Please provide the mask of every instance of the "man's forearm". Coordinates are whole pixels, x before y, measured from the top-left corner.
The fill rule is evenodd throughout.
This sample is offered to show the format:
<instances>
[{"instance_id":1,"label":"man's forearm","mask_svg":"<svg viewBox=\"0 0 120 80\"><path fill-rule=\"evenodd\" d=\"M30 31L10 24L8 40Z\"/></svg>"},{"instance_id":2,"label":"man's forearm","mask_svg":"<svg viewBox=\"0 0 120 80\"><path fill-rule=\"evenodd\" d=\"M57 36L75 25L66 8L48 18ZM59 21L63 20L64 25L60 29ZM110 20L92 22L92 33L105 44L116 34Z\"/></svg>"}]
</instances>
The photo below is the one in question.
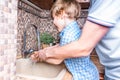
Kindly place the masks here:
<instances>
[{"instance_id":1,"label":"man's forearm","mask_svg":"<svg viewBox=\"0 0 120 80\"><path fill-rule=\"evenodd\" d=\"M72 42L64 46L61 46L51 49L50 54L45 54L49 57L63 58L67 58L76 57L88 56L93 49L96 45L107 32L108 32L109 28L93 23L89 21L86 21L84 28L83 28L81 36L79 40L77 41Z\"/></svg>"},{"instance_id":2,"label":"man's forearm","mask_svg":"<svg viewBox=\"0 0 120 80\"><path fill-rule=\"evenodd\" d=\"M82 46L81 48L80 45L79 41L75 41L73 42L68 44L64 46L60 46L53 49L53 53L55 54L51 55L53 54L50 55L53 56L60 58L65 58L63 59L74 57L80 57L89 55L90 52L86 51L88 50L82 49L85 47ZM87 53L89 54L84 54Z\"/></svg>"}]
</instances>

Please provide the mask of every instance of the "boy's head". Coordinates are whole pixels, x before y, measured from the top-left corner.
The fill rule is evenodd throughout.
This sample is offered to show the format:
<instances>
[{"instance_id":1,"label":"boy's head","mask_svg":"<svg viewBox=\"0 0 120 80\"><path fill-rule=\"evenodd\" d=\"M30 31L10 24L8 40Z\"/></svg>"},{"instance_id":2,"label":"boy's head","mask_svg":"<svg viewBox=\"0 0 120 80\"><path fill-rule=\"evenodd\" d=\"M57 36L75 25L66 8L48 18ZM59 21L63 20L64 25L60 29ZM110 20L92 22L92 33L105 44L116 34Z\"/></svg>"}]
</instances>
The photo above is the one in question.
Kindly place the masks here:
<instances>
[{"instance_id":1,"label":"boy's head","mask_svg":"<svg viewBox=\"0 0 120 80\"><path fill-rule=\"evenodd\" d=\"M63 14L64 13L67 15L65 16L71 19L75 19L79 17L80 16L80 12L81 8L79 3L75 0L57 0L54 4L51 9L51 12L52 16L59 16Z\"/></svg>"}]
</instances>

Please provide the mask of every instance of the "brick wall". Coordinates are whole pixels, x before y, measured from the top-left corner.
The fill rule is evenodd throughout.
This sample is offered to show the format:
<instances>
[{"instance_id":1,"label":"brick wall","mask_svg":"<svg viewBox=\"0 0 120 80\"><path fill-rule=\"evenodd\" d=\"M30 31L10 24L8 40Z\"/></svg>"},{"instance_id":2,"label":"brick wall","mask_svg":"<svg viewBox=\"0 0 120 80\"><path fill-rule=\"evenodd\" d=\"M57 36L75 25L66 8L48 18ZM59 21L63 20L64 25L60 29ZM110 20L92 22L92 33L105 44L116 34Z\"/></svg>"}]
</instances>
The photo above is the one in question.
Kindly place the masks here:
<instances>
[{"instance_id":1,"label":"brick wall","mask_svg":"<svg viewBox=\"0 0 120 80\"><path fill-rule=\"evenodd\" d=\"M17 0L0 0L0 80L15 80L15 63L17 51L16 47L17 43Z\"/></svg>"}]
</instances>

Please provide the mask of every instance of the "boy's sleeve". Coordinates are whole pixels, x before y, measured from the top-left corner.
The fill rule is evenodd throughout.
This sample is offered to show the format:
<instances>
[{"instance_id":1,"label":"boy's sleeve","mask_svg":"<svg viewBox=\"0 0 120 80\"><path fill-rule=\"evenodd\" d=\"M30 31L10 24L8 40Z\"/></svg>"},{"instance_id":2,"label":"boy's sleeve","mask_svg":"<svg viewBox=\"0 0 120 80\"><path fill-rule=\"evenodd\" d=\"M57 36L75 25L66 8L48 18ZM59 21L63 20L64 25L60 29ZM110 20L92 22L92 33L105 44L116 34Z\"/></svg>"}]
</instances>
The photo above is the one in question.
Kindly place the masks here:
<instances>
[{"instance_id":1,"label":"boy's sleeve","mask_svg":"<svg viewBox=\"0 0 120 80\"><path fill-rule=\"evenodd\" d=\"M64 36L61 37L60 41L61 43L59 44L63 45L67 44L73 41L78 40L80 36L80 32L76 30L72 30L74 31L69 31L65 32ZM76 32L75 33L75 31L76 31Z\"/></svg>"},{"instance_id":2,"label":"boy's sleeve","mask_svg":"<svg viewBox=\"0 0 120 80\"><path fill-rule=\"evenodd\" d=\"M76 38L76 37L70 33L69 34L65 34L61 39L61 41L60 41L62 45L68 44L69 43L77 39Z\"/></svg>"},{"instance_id":3,"label":"boy's sleeve","mask_svg":"<svg viewBox=\"0 0 120 80\"><path fill-rule=\"evenodd\" d=\"M96 0L96 2L95 0L93 4L92 2L92 5L89 11L88 18L87 17L88 20L101 25L109 27L113 27L116 23L120 17L120 0Z\"/></svg>"}]
</instances>

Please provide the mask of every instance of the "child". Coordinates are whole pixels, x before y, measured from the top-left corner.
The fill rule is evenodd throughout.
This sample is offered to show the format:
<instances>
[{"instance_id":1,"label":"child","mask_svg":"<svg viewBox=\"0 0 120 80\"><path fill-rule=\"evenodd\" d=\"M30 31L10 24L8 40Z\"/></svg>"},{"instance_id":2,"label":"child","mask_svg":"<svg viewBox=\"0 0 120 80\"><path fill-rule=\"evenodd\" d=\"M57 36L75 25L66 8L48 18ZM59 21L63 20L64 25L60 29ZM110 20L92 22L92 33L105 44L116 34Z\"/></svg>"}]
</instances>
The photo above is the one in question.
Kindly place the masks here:
<instances>
[{"instance_id":1,"label":"child","mask_svg":"<svg viewBox=\"0 0 120 80\"><path fill-rule=\"evenodd\" d=\"M60 44L58 45L62 46L71 42L79 39L80 36L82 31L81 30L76 20L79 17L80 13L80 4L78 3L74 0L59 0L55 2L51 9L51 12L54 20L53 21L53 22L56 26L59 32L60 32L59 36L60 34ZM88 57L84 57L70 58L64 60L64 62L68 70L72 75L73 76L73 80L99 80L98 70L97 69L90 59L89 55ZM53 59L48 59L46 62L50 63L52 61L56 61ZM62 62L61 60L59 63Z\"/></svg>"}]
</instances>

